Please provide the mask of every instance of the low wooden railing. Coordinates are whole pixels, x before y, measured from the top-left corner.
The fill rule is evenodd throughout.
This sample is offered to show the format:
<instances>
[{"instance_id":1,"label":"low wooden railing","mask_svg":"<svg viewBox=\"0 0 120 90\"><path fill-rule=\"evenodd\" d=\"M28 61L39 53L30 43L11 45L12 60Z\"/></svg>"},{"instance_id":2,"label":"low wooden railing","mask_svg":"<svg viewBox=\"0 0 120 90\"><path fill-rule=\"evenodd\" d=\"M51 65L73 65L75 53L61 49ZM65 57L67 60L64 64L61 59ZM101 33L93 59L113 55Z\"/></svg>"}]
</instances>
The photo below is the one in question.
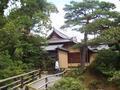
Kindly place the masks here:
<instances>
[{"instance_id":1,"label":"low wooden railing","mask_svg":"<svg viewBox=\"0 0 120 90\"><path fill-rule=\"evenodd\" d=\"M19 88L21 88L21 90L24 86L25 85L37 79L37 78L41 78L41 70L40 69L38 70L34 70L30 72L15 76L11 77L6 79L0 80L0 90L15 90Z\"/></svg>"},{"instance_id":2,"label":"low wooden railing","mask_svg":"<svg viewBox=\"0 0 120 90\"><path fill-rule=\"evenodd\" d=\"M49 78L52 77L57 77L55 76L60 77L58 76L63 76L67 70L64 70L63 72L51 75L46 76L38 80L31 83L26 86L27 88L27 90L43 90L40 88L43 88L44 86L45 90L49 89L48 88L48 84L49 84L55 81L56 80L53 80L49 81ZM39 85L39 88L32 87L32 84L36 84L34 83L41 81L44 80L45 82L44 84L44 81L42 85Z\"/></svg>"}]
</instances>

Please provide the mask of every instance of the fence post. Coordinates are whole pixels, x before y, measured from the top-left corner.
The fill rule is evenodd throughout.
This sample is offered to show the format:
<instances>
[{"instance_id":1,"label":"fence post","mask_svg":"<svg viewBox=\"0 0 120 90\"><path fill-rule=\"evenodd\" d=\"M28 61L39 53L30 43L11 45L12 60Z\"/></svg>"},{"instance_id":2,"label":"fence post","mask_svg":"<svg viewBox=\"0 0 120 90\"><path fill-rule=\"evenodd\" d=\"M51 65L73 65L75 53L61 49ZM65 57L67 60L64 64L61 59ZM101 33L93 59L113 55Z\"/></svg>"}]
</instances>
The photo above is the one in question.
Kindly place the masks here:
<instances>
[{"instance_id":1,"label":"fence post","mask_svg":"<svg viewBox=\"0 0 120 90\"><path fill-rule=\"evenodd\" d=\"M40 68L38 72L39 74L39 78L41 78L41 70Z\"/></svg>"},{"instance_id":2,"label":"fence post","mask_svg":"<svg viewBox=\"0 0 120 90\"><path fill-rule=\"evenodd\" d=\"M48 81L48 77L45 78L45 83L49 82ZM48 89L48 84L46 84L45 87L46 90Z\"/></svg>"},{"instance_id":3,"label":"fence post","mask_svg":"<svg viewBox=\"0 0 120 90\"><path fill-rule=\"evenodd\" d=\"M26 85L25 90L29 90L28 85L27 87Z\"/></svg>"},{"instance_id":4,"label":"fence post","mask_svg":"<svg viewBox=\"0 0 120 90\"><path fill-rule=\"evenodd\" d=\"M21 81L20 80L21 84L20 88L22 89L24 85L23 86L24 82L23 76L20 77Z\"/></svg>"},{"instance_id":5,"label":"fence post","mask_svg":"<svg viewBox=\"0 0 120 90\"><path fill-rule=\"evenodd\" d=\"M35 72L33 72L32 75L32 79L34 82L35 78Z\"/></svg>"}]
</instances>

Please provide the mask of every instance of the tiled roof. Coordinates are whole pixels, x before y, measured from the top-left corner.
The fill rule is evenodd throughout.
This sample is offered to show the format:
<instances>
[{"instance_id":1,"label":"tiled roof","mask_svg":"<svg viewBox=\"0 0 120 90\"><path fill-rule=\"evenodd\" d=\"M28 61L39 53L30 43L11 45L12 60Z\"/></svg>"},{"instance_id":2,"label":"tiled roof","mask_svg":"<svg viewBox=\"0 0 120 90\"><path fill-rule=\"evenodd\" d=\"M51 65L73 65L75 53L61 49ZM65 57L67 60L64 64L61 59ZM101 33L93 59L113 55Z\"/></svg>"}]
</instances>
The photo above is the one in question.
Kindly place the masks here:
<instances>
[{"instance_id":1,"label":"tiled roof","mask_svg":"<svg viewBox=\"0 0 120 90\"><path fill-rule=\"evenodd\" d=\"M94 47L88 46L88 49L94 52L96 52L103 49L109 49L109 46L107 45L100 45L96 46L92 46Z\"/></svg>"},{"instance_id":2,"label":"tiled roof","mask_svg":"<svg viewBox=\"0 0 120 90\"><path fill-rule=\"evenodd\" d=\"M72 42L72 40L64 40L60 39L62 40L49 40L48 42L49 44L54 43L61 43L68 42Z\"/></svg>"},{"instance_id":3,"label":"tiled roof","mask_svg":"<svg viewBox=\"0 0 120 90\"><path fill-rule=\"evenodd\" d=\"M43 48L48 51L56 50L58 48L62 48L63 44L59 44L57 45L52 45L44 46Z\"/></svg>"},{"instance_id":4,"label":"tiled roof","mask_svg":"<svg viewBox=\"0 0 120 90\"><path fill-rule=\"evenodd\" d=\"M64 39L69 39L71 38L66 35L62 33L54 28L53 31L58 34L58 35Z\"/></svg>"},{"instance_id":5,"label":"tiled roof","mask_svg":"<svg viewBox=\"0 0 120 90\"><path fill-rule=\"evenodd\" d=\"M48 37L47 37L48 39L48 43L59 43L72 42L77 43L76 37L69 37L66 35L62 33L58 30L57 31L54 27L52 32L51 33L51 35L50 33ZM59 37L62 37L59 39L52 39L54 40L50 39L49 39L51 36L53 34L52 33L56 33Z\"/></svg>"},{"instance_id":6,"label":"tiled roof","mask_svg":"<svg viewBox=\"0 0 120 90\"><path fill-rule=\"evenodd\" d=\"M65 39L69 39L71 38L66 35L62 33L54 28L53 27L53 31L46 37L49 38L50 37L53 32L54 32L62 38Z\"/></svg>"}]
</instances>

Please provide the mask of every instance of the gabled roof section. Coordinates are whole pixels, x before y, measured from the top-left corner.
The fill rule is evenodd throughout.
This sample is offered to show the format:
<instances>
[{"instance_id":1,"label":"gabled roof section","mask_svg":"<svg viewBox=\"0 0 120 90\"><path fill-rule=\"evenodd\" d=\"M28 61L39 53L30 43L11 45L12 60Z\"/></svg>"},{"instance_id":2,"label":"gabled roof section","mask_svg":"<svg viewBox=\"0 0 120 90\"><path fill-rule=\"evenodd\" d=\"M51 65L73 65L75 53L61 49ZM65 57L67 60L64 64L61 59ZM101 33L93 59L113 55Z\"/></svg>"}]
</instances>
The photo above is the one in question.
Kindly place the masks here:
<instances>
[{"instance_id":1,"label":"gabled roof section","mask_svg":"<svg viewBox=\"0 0 120 90\"><path fill-rule=\"evenodd\" d=\"M49 39L53 34L53 33L57 34L60 38L65 39L70 39L68 36L62 33L54 28L53 29L53 30L51 34L47 37Z\"/></svg>"}]
</instances>

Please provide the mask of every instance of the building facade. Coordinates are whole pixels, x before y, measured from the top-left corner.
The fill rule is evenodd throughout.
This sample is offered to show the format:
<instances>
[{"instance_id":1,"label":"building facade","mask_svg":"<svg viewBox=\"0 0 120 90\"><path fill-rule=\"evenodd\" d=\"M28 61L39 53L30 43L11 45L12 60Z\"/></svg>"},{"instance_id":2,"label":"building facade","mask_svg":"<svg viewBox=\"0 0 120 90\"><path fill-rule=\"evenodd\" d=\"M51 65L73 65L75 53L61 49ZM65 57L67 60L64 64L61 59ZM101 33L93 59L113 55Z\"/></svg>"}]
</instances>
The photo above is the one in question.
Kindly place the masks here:
<instances>
[{"instance_id":1,"label":"building facade","mask_svg":"<svg viewBox=\"0 0 120 90\"><path fill-rule=\"evenodd\" d=\"M48 41L48 46L45 47L45 50L47 50L52 59L57 60L58 60L60 67L61 68L76 67L80 65L81 60L80 56L81 54L79 53L81 53L79 48L75 48L76 43L77 45L77 40L73 37L71 38L65 35L59 31L54 29L51 34L47 37ZM89 53L88 57L89 55L89 60L86 60L86 65L90 63L92 60L93 58L94 60L94 53L92 53L89 49L88 53Z\"/></svg>"}]
</instances>

